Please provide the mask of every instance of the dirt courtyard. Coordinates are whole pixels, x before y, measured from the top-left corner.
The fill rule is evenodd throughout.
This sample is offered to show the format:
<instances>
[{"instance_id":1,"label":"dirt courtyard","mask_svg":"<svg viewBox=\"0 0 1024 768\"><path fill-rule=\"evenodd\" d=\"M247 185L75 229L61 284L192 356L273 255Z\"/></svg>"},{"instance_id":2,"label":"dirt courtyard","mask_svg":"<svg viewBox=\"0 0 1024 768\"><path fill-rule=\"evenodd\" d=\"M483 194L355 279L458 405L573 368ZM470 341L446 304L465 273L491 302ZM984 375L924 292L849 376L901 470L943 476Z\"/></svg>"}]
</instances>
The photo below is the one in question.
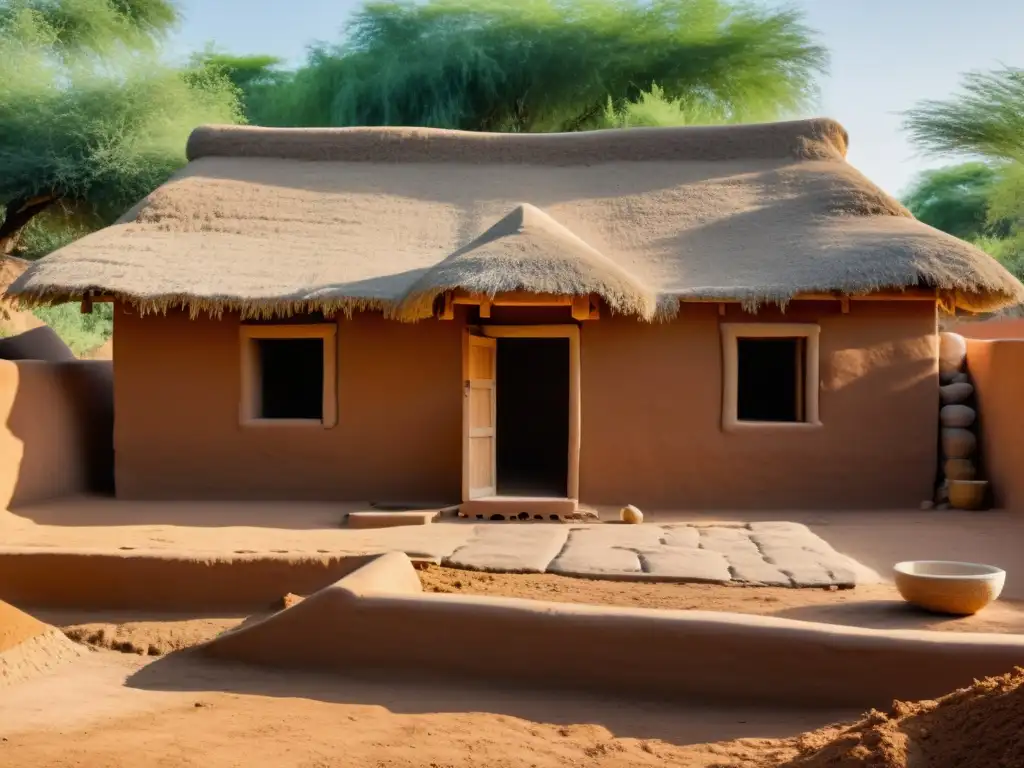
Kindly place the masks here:
<instances>
[{"instance_id":1,"label":"dirt courtyard","mask_svg":"<svg viewBox=\"0 0 1024 768\"><path fill-rule=\"evenodd\" d=\"M341 764L387 768L430 765L551 768L660 765L705 768L768 768L772 766L867 766L867 762L830 763L807 756L845 731L830 724L857 720L858 711L714 707L695 702L672 703L559 692L477 686L463 680L354 678L261 669L204 660L186 650L251 618L229 612L204 616L116 611L32 611L93 651L40 677L4 689L0 699L0 762L5 768L103 766L114 768L252 765L315 768ZM636 607L732 611L865 626L1024 633L1024 605L1000 600L975 617L946 619L908 609L890 584L862 585L850 590L804 589L596 581L551 575L486 574L431 566L419 572L425 590Z\"/></svg>"},{"instance_id":2,"label":"dirt courtyard","mask_svg":"<svg viewBox=\"0 0 1024 768\"><path fill-rule=\"evenodd\" d=\"M452 681L364 680L209 663L176 656L154 660L99 650L82 663L9 691L0 700L0 763L7 768L94 766L129 768L157 765L167 768L247 766L321 768L340 765L372 768L475 766L553 768L576 766L733 766L745 768L774 765L797 753L792 736L839 719L854 719L856 712L713 708L536 691L486 688Z\"/></svg>"}]
</instances>

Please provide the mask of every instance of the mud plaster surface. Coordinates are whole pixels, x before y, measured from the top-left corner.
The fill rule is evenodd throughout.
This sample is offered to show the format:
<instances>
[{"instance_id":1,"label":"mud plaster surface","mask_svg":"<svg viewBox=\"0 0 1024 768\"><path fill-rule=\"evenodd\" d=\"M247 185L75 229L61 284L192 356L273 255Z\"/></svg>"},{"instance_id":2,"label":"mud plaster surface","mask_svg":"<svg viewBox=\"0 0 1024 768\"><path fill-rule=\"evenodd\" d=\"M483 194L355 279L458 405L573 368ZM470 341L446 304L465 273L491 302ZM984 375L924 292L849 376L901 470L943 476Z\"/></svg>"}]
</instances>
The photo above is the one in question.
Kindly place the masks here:
<instances>
[{"instance_id":1,"label":"mud plaster surface","mask_svg":"<svg viewBox=\"0 0 1024 768\"><path fill-rule=\"evenodd\" d=\"M525 598L548 601L643 608L723 611L883 629L922 629L963 632L1024 633L1024 603L1000 600L973 617L947 617L916 610L902 601L894 587L882 584L862 584L851 590L801 589L778 587L747 588L733 585L641 583L573 578L552 574L492 574L432 566L418 573L424 589L431 592ZM36 610L37 617L62 629L68 636L93 647L142 656L158 656L198 645L247 621L256 620L267 614L220 613L207 615L121 611ZM291 604L302 597L290 596Z\"/></svg>"}]
</instances>

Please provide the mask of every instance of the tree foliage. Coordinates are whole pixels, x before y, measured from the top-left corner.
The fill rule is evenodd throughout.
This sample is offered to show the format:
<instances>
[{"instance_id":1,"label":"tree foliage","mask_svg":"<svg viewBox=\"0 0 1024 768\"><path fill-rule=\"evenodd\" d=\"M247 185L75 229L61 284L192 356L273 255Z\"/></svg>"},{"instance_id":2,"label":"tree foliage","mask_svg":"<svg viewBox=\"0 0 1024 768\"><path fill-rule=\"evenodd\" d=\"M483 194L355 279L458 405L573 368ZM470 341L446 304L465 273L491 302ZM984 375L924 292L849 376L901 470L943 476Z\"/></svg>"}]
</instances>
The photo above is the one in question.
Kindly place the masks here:
<instances>
[{"instance_id":1,"label":"tree foliage","mask_svg":"<svg viewBox=\"0 0 1024 768\"><path fill-rule=\"evenodd\" d=\"M190 63L192 69L226 77L238 90L246 117L249 122L259 123L259 115L252 109L267 102L269 95L291 82L292 73L283 68L283 59L269 55L237 55L221 52L212 47L202 52L193 54Z\"/></svg>"},{"instance_id":2,"label":"tree foliage","mask_svg":"<svg viewBox=\"0 0 1024 768\"><path fill-rule=\"evenodd\" d=\"M991 197L993 189L999 180L999 169L990 164L981 162L970 162L926 171L918 176L903 202L916 218L936 228L960 238L968 240L988 236L1007 236L1010 222L990 220Z\"/></svg>"},{"instance_id":3,"label":"tree foliage","mask_svg":"<svg viewBox=\"0 0 1024 768\"><path fill-rule=\"evenodd\" d=\"M1005 67L991 72L971 72L964 75L961 92L946 100L925 100L906 114L906 126L913 141L926 152L933 154L965 154L1010 161L1024 162L1024 69Z\"/></svg>"},{"instance_id":4,"label":"tree foliage","mask_svg":"<svg viewBox=\"0 0 1024 768\"><path fill-rule=\"evenodd\" d=\"M278 87L266 90L248 105L254 122L270 125L416 125L490 131L548 131L589 129L606 122L608 113L621 114L659 87L660 99L717 122L767 119L803 108L814 94L815 77L826 68L826 55L796 11L767 10L724 0L519 0L431 0L425 3L390 0L369 3L355 15L340 45L313 47L304 66Z\"/></svg>"},{"instance_id":5,"label":"tree foliage","mask_svg":"<svg viewBox=\"0 0 1024 768\"><path fill-rule=\"evenodd\" d=\"M227 78L209 69L180 71L159 61L159 38L177 18L173 6L163 0L0 0L0 178L0 205L5 213L0 228L0 246L5 254L17 249L29 256L41 255L49 246L79 232L110 222L162 182L185 161L184 146L188 133L201 122L233 122L240 118L236 89ZM44 211L48 215L28 230L29 238L20 237L30 223Z\"/></svg>"},{"instance_id":6,"label":"tree foliage","mask_svg":"<svg viewBox=\"0 0 1024 768\"><path fill-rule=\"evenodd\" d=\"M1005 264L1020 277L1024 279L1024 68L1003 67L989 72L971 72L964 75L961 91L948 99L924 101L907 113L905 125L913 141L925 152L932 155L954 155L979 157L987 161L990 175L987 182L957 186L951 183L946 186L947 211L951 216L958 203L959 215L967 215L968 209L978 212L978 194L983 195L986 218L982 229L966 235ZM944 170L957 176L957 170L968 166L958 166ZM940 228L960 236L964 235L936 224Z\"/></svg>"},{"instance_id":7,"label":"tree foliage","mask_svg":"<svg viewBox=\"0 0 1024 768\"><path fill-rule=\"evenodd\" d=\"M169 0L108 0L102 3L91 0L3 0L0 4L0 30L27 33L41 34L53 53L69 51L79 54L84 51L99 53L121 46L132 48L151 48L180 21L178 9Z\"/></svg>"}]
</instances>

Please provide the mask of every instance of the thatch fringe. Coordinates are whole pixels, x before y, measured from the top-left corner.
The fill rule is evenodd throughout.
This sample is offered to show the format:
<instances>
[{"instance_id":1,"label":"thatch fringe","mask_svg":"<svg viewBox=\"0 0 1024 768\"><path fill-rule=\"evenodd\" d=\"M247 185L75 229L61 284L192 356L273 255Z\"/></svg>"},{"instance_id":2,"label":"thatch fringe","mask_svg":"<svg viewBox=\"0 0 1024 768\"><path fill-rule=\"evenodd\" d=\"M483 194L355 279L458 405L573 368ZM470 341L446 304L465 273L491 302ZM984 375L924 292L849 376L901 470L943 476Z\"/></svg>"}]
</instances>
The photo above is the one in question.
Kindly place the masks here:
<instances>
[{"instance_id":1,"label":"thatch fringe","mask_svg":"<svg viewBox=\"0 0 1024 768\"><path fill-rule=\"evenodd\" d=\"M222 297L198 297L182 294L141 297L121 292L87 291L80 293L47 291L14 294L8 298L14 306L25 309L82 300L86 295L95 294L132 308L141 315L163 315L178 309L188 311L191 320L203 314L218 320L226 313L236 313L244 320L269 320L294 317L318 313L330 318L339 314L347 318L364 311L380 311L391 319L398 319L395 302L376 298L354 297L338 297L319 299L290 300L285 298L257 300Z\"/></svg>"},{"instance_id":2,"label":"thatch fringe","mask_svg":"<svg viewBox=\"0 0 1024 768\"><path fill-rule=\"evenodd\" d=\"M176 310L187 311L191 320L203 315L219 320L226 314L237 314L241 320L274 320L320 314L327 318L340 315L348 319L361 312L380 312L387 319L405 323L413 323L436 317L435 304L416 302L410 306L384 299L356 297L307 300L270 299L248 300L233 298L198 298L182 294L153 297L141 297L115 292L102 295L143 315L163 315ZM737 302L746 313L755 314L765 307L775 307L785 312L789 305L803 295L832 294L835 298L864 296L879 292L905 293L909 286L876 284L852 287L847 291L822 288L809 288L797 292L777 291L739 295L734 292L709 291L698 294L660 294L654 297L654 310L639 312L621 306L609 308L613 314L631 315L643 322L663 323L676 320L684 303ZM940 311L951 314L950 307L955 306L980 319L1024 316L1024 306L1018 297L1005 295L1005 309L993 313L981 308L991 306L990 297L983 302L977 301L976 295L954 292L947 300L939 302ZM44 291L3 296L15 308L26 309L81 300L84 295ZM971 305L980 307L971 311Z\"/></svg>"}]
</instances>

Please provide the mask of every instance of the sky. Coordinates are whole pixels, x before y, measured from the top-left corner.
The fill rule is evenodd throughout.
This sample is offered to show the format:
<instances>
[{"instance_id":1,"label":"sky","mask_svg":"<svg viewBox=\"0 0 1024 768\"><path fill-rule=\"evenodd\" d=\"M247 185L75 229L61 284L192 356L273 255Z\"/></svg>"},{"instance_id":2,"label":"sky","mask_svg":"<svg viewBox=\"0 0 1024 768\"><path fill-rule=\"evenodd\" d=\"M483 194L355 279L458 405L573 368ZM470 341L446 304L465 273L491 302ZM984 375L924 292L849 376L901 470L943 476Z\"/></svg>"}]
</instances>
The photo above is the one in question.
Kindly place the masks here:
<instances>
[{"instance_id":1,"label":"sky","mask_svg":"<svg viewBox=\"0 0 1024 768\"><path fill-rule=\"evenodd\" d=\"M956 160L924 158L907 141L900 114L922 99L945 99L957 90L962 72L1008 65L1024 67L1024 2L1020 0L793 0L787 3L759 0L764 5L786 5L801 8L809 25L832 54L829 74L822 80L820 102L804 116L821 115L837 118L850 133L849 161L890 193L900 195L920 170ZM176 52L183 55L215 40L218 48L234 53L268 53L298 65L311 41L337 41L348 16L362 0L180 0L186 21L172 43Z\"/></svg>"}]
</instances>

